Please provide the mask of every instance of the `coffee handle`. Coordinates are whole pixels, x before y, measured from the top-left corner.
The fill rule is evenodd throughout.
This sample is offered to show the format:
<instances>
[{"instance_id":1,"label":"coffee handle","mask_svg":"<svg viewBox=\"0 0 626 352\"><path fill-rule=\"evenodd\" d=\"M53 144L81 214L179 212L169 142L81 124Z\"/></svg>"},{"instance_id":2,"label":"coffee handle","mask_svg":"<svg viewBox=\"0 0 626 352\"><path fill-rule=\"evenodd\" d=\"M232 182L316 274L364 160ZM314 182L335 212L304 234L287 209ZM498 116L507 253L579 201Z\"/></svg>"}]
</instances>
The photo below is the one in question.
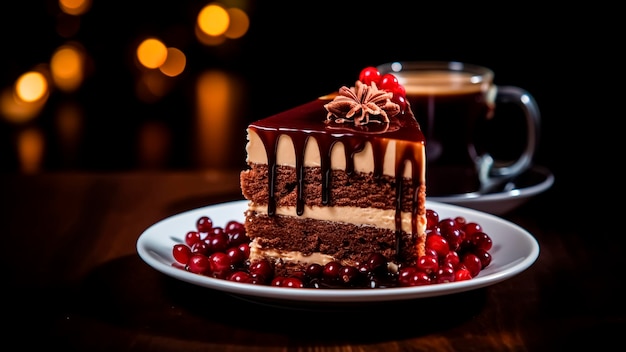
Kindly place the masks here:
<instances>
[{"instance_id":1,"label":"coffee handle","mask_svg":"<svg viewBox=\"0 0 626 352\"><path fill-rule=\"evenodd\" d=\"M488 152L477 159L479 177L481 181L481 192L488 192L501 184L507 180L522 173L530 167L537 147L540 130L540 114L538 106L533 96L528 92L521 88L513 86L498 86L495 99L497 103L513 103L520 107L523 111L525 116L528 136L526 146L519 158L511 164L498 166Z\"/></svg>"}]
</instances>

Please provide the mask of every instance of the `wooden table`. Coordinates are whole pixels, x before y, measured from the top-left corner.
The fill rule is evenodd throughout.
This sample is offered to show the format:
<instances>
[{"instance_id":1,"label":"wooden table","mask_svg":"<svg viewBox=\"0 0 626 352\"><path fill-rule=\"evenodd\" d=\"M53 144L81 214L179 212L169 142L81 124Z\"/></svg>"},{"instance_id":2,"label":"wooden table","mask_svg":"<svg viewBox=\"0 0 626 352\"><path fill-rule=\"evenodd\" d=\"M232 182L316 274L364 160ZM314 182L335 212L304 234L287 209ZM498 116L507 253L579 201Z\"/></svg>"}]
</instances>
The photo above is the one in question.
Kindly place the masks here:
<instances>
[{"instance_id":1,"label":"wooden table","mask_svg":"<svg viewBox=\"0 0 626 352\"><path fill-rule=\"evenodd\" d=\"M238 172L46 173L35 175L0 175L1 230L3 237L2 266L4 270L3 341L22 350L59 348L64 351L383 351L512 351L563 350L592 345L596 351L613 344L621 344L626 330L626 313L623 295L623 231L612 233L600 230L602 224L594 222L594 213L577 205L568 207L582 212L565 218L555 214L567 190L554 187L503 217L525 228L537 238L541 248L539 258L529 269L512 278L488 287L463 293L398 303L367 305L342 311L285 309L251 303L224 293L191 285L163 275L143 262L136 252L137 237L150 225L171 215L211 204L240 199Z\"/></svg>"}]
</instances>

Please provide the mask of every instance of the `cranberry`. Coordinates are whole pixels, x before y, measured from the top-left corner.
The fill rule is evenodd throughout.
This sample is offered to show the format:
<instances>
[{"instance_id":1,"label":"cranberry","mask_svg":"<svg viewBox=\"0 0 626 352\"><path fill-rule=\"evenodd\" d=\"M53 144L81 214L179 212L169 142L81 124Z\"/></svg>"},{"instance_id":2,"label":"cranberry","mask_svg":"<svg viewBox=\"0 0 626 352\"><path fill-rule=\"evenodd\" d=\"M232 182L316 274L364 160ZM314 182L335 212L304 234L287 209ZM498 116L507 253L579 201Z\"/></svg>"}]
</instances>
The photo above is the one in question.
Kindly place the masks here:
<instances>
[{"instance_id":1,"label":"cranberry","mask_svg":"<svg viewBox=\"0 0 626 352\"><path fill-rule=\"evenodd\" d=\"M481 270L488 266L491 262L492 261L492 257L490 253L486 250L482 248L477 248L474 252L475 255L480 259L481 265Z\"/></svg>"},{"instance_id":2,"label":"cranberry","mask_svg":"<svg viewBox=\"0 0 626 352\"><path fill-rule=\"evenodd\" d=\"M359 78L359 80L363 83L369 86L373 82L377 84L380 82L381 74L376 67L369 66L360 71Z\"/></svg>"},{"instance_id":3,"label":"cranberry","mask_svg":"<svg viewBox=\"0 0 626 352\"><path fill-rule=\"evenodd\" d=\"M471 276L474 277L479 273L482 268L482 264L480 258L476 255L472 253L466 253L462 258L461 262L470 273Z\"/></svg>"},{"instance_id":4,"label":"cranberry","mask_svg":"<svg viewBox=\"0 0 626 352\"><path fill-rule=\"evenodd\" d=\"M208 248L209 253L223 252L227 249L229 242L228 235L221 231L216 231L218 232L208 234L204 241L207 245L207 250Z\"/></svg>"},{"instance_id":5,"label":"cranberry","mask_svg":"<svg viewBox=\"0 0 626 352\"><path fill-rule=\"evenodd\" d=\"M282 287L299 288L303 288L304 286L303 282L299 278L293 277L288 277L283 279L280 286Z\"/></svg>"},{"instance_id":6,"label":"cranberry","mask_svg":"<svg viewBox=\"0 0 626 352\"><path fill-rule=\"evenodd\" d=\"M277 276L271 280L270 286L281 287L283 282L286 278L283 276Z\"/></svg>"},{"instance_id":7,"label":"cranberry","mask_svg":"<svg viewBox=\"0 0 626 352\"><path fill-rule=\"evenodd\" d=\"M224 227L224 231L228 234L232 234L239 233L245 234L245 228L243 224L235 220L229 220Z\"/></svg>"},{"instance_id":8,"label":"cranberry","mask_svg":"<svg viewBox=\"0 0 626 352\"><path fill-rule=\"evenodd\" d=\"M194 253L200 253L206 255L210 254L208 245L203 241L201 241L194 243L191 247L191 252Z\"/></svg>"},{"instance_id":9,"label":"cranberry","mask_svg":"<svg viewBox=\"0 0 626 352\"><path fill-rule=\"evenodd\" d=\"M427 230L431 230L436 227L439 222L439 215L436 211L431 209L427 209L426 211L427 225Z\"/></svg>"},{"instance_id":10,"label":"cranberry","mask_svg":"<svg viewBox=\"0 0 626 352\"><path fill-rule=\"evenodd\" d=\"M200 241L202 240L201 235L198 231L190 231L186 233L185 238L185 243L190 247L195 243Z\"/></svg>"},{"instance_id":11,"label":"cranberry","mask_svg":"<svg viewBox=\"0 0 626 352\"><path fill-rule=\"evenodd\" d=\"M474 233L483 231L482 230L482 226L475 222L468 222L464 225L463 229L467 236L472 236Z\"/></svg>"},{"instance_id":12,"label":"cranberry","mask_svg":"<svg viewBox=\"0 0 626 352\"><path fill-rule=\"evenodd\" d=\"M187 264L186 269L192 273L201 274L206 274L210 267L209 258L203 254L195 253L190 258Z\"/></svg>"},{"instance_id":13,"label":"cranberry","mask_svg":"<svg viewBox=\"0 0 626 352\"><path fill-rule=\"evenodd\" d=\"M434 282L439 283L444 283L451 282L455 281L455 269L450 265L442 265L437 271Z\"/></svg>"},{"instance_id":14,"label":"cranberry","mask_svg":"<svg viewBox=\"0 0 626 352\"><path fill-rule=\"evenodd\" d=\"M429 234L426 239L426 248L430 248L436 251L439 258L440 257L445 256L450 250L447 240L441 235Z\"/></svg>"},{"instance_id":15,"label":"cranberry","mask_svg":"<svg viewBox=\"0 0 626 352\"><path fill-rule=\"evenodd\" d=\"M231 268L231 264L230 257L226 254L221 252L217 252L210 255L209 258L210 270L214 277L225 278L229 272Z\"/></svg>"},{"instance_id":16,"label":"cranberry","mask_svg":"<svg viewBox=\"0 0 626 352\"><path fill-rule=\"evenodd\" d=\"M461 268L454 273L454 281L463 281L472 279L472 275L470 274L469 270L465 268Z\"/></svg>"},{"instance_id":17,"label":"cranberry","mask_svg":"<svg viewBox=\"0 0 626 352\"><path fill-rule=\"evenodd\" d=\"M492 247L492 241L490 237L485 233L481 231L477 231L471 235L471 242L476 248L480 248L485 250L486 251L490 250Z\"/></svg>"},{"instance_id":18,"label":"cranberry","mask_svg":"<svg viewBox=\"0 0 626 352\"><path fill-rule=\"evenodd\" d=\"M334 280L339 278L339 272L341 268L341 264L336 261L332 261L327 263L323 266L322 275L323 278L331 280Z\"/></svg>"},{"instance_id":19,"label":"cranberry","mask_svg":"<svg viewBox=\"0 0 626 352\"><path fill-rule=\"evenodd\" d=\"M425 255L418 258L417 265L416 263L417 268L424 272L429 273L433 272L437 270L439 266L438 259L436 256L429 255Z\"/></svg>"},{"instance_id":20,"label":"cranberry","mask_svg":"<svg viewBox=\"0 0 626 352\"><path fill-rule=\"evenodd\" d=\"M305 272L306 276L312 279L313 278L321 278L324 270L322 265L317 263L312 263L306 268Z\"/></svg>"},{"instance_id":21,"label":"cranberry","mask_svg":"<svg viewBox=\"0 0 626 352\"><path fill-rule=\"evenodd\" d=\"M454 251L449 251L445 256L442 261L442 264L450 264L453 268L457 268L460 263L460 258L458 252Z\"/></svg>"},{"instance_id":22,"label":"cranberry","mask_svg":"<svg viewBox=\"0 0 626 352\"><path fill-rule=\"evenodd\" d=\"M398 278L398 282L399 286L407 287L412 286L416 286L427 285L431 283L431 277L425 272L414 267L409 267L400 271L399 277Z\"/></svg>"},{"instance_id":23,"label":"cranberry","mask_svg":"<svg viewBox=\"0 0 626 352\"><path fill-rule=\"evenodd\" d=\"M368 258L366 262L366 264L369 270L370 271L377 274L383 274L387 272L387 259L386 257L379 253L372 253Z\"/></svg>"},{"instance_id":24,"label":"cranberry","mask_svg":"<svg viewBox=\"0 0 626 352\"><path fill-rule=\"evenodd\" d=\"M173 247L173 256L176 261L181 264L187 264L188 261L192 254L191 248L184 244L175 244Z\"/></svg>"},{"instance_id":25,"label":"cranberry","mask_svg":"<svg viewBox=\"0 0 626 352\"><path fill-rule=\"evenodd\" d=\"M272 265L269 261L264 259L254 261L250 264L248 269L251 275L258 277L264 278L270 280L274 277L274 269Z\"/></svg>"},{"instance_id":26,"label":"cranberry","mask_svg":"<svg viewBox=\"0 0 626 352\"><path fill-rule=\"evenodd\" d=\"M197 231L205 233L210 231L213 226L213 222L212 219L207 216L202 216L196 220L196 227Z\"/></svg>"},{"instance_id":27,"label":"cranberry","mask_svg":"<svg viewBox=\"0 0 626 352\"><path fill-rule=\"evenodd\" d=\"M251 277L249 273L245 271L237 271L233 273L232 273L228 279L228 280L238 282L246 283L251 281Z\"/></svg>"},{"instance_id":28,"label":"cranberry","mask_svg":"<svg viewBox=\"0 0 626 352\"><path fill-rule=\"evenodd\" d=\"M396 90L399 84L397 77L394 75L389 73L385 73L380 79L380 83L378 86L379 89L388 91L392 92Z\"/></svg>"},{"instance_id":29,"label":"cranberry","mask_svg":"<svg viewBox=\"0 0 626 352\"><path fill-rule=\"evenodd\" d=\"M356 267L352 266L342 266L339 271L339 280L344 284L357 284L361 276L359 271Z\"/></svg>"},{"instance_id":30,"label":"cranberry","mask_svg":"<svg viewBox=\"0 0 626 352\"><path fill-rule=\"evenodd\" d=\"M248 257L237 247L231 247L226 250L226 254L230 259L230 261L233 265L237 266L243 263Z\"/></svg>"},{"instance_id":31,"label":"cranberry","mask_svg":"<svg viewBox=\"0 0 626 352\"><path fill-rule=\"evenodd\" d=\"M250 252L250 248L248 243L242 243L238 245L238 249L242 252L245 258L249 258Z\"/></svg>"}]
</instances>

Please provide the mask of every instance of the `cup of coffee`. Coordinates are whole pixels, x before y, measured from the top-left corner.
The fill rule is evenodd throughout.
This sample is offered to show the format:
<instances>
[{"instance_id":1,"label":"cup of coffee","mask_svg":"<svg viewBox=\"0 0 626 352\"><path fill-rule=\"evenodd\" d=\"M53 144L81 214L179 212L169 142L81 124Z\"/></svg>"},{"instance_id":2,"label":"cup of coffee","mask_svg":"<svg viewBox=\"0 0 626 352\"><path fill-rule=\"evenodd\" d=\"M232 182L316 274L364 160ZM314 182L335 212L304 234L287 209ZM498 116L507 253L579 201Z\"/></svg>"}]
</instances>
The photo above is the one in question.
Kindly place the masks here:
<instances>
[{"instance_id":1,"label":"cup of coffee","mask_svg":"<svg viewBox=\"0 0 626 352\"><path fill-rule=\"evenodd\" d=\"M494 73L490 68L459 62L435 61L387 62L377 67L381 74L392 73L406 89L406 98L426 138L427 174L427 187L429 196L443 196L493 193L509 180L521 174L530 167L537 146L540 127L540 114L536 101L530 93L516 86L499 86L494 83ZM518 154L504 160L496 160L494 148L508 148L507 141L522 140ZM514 124L494 124L494 119L523 118L522 128L509 129L503 128ZM504 110L518 113L497 114ZM495 130L494 126L500 126L502 130ZM496 145L495 140L506 145Z\"/></svg>"}]
</instances>

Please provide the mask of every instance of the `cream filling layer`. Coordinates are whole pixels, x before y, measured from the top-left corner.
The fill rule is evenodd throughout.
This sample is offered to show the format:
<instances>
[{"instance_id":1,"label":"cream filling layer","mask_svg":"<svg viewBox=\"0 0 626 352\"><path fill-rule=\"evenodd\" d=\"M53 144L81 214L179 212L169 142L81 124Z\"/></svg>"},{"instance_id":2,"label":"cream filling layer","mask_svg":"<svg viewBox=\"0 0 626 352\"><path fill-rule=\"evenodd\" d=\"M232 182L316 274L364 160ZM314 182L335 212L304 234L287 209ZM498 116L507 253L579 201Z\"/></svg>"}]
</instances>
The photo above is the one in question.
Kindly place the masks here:
<instances>
[{"instance_id":1,"label":"cream filling layer","mask_svg":"<svg viewBox=\"0 0 626 352\"><path fill-rule=\"evenodd\" d=\"M264 249L258 245L256 238L250 244L250 253L249 258L252 260L261 259L265 257L279 258L281 260L287 263L306 264L316 263L322 265L322 266L337 259L329 255L326 255L319 252L315 252L309 255L305 255L301 252L297 251L281 251L273 249ZM398 265L392 262L388 262L387 264L389 271L396 272L398 269ZM356 263L352 261L342 261L341 265L355 265Z\"/></svg>"},{"instance_id":2,"label":"cream filling layer","mask_svg":"<svg viewBox=\"0 0 626 352\"><path fill-rule=\"evenodd\" d=\"M391 209L386 210L373 208L345 207L331 207L305 206L303 214L298 217L295 206L288 207L276 207L276 214L281 215L312 219L326 221L340 222L365 226L373 226L392 230L396 230L395 215L395 210ZM401 212L401 224L402 230L408 233L412 233L412 214L408 212ZM249 202L249 209L261 214L267 214L267 205L257 205L251 202ZM418 216L418 221L417 228L418 234L424 233L426 228L426 215Z\"/></svg>"},{"instance_id":3,"label":"cream filling layer","mask_svg":"<svg viewBox=\"0 0 626 352\"><path fill-rule=\"evenodd\" d=\"M267 156L264 144L256 132L248 127L247 134L248 142L246 146L247 158L247 162L259 164L268 164ZM296 159L294 146L290 137L286 135L280 135L276 152L277 157L276 164L295 167ZM357 172L369 173L374 171L374 155L371 143L367 142L363 150L354 155L354 167ZM304 160L304 166L309 167L321 167L321 161L318 144L315 137L310 137L307 142L305 149ZM383 169L383 174L390 176L395 176L395 166L397 143L399 142L395 140L389 140L385 154ZM345 170L346 166L345 150L342 142L335 143L331 151L331 169L338 170ZM404 177L411 178L413 165L408 161L405 170ZM419 163L423 163L426 159L424 146L417 146L420 150L420 158ZM422 172L420 176L422 182L425 178L425 168L421 167Z\"/></svg>"}]
</instances>

